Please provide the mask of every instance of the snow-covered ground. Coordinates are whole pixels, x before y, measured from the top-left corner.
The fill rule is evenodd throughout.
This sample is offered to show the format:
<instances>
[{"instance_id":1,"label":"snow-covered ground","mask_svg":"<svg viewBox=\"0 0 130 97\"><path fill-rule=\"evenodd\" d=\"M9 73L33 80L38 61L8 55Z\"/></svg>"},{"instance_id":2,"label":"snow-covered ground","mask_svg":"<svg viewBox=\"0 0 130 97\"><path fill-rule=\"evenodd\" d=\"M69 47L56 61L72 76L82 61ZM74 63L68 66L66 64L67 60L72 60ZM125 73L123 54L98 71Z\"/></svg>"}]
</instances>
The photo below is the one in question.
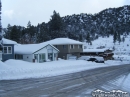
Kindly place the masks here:
<instances>
[{"instance_id":1,"label":"snow-covered ground","mask_svg":"<svg viewBox=\"0 0 130 97\"><path fill-rule=\"evenodd\" d=\"M83 50L86 51L88 49L92 50L96 51L94 50L100 47L106 47L102 49L111 49L111 51L114 47L115 50L113 51L114 55L115 56L113 56L115 60L121 60L119 59L124 60L130 60L130 43L129 45L130 41L130 35L128 35L125 37L125 41L120 43L119 45L119 42L116 42L114 45L113 40L113 36L105 37L104 38L100 37L97 39L93 41L92 40L92 45L87 45L89 44L85 42L83 43L86 48L86 49ZM123 37L122 35L121 37Z\"/></svg>"},{"instance_id":2,"label":"snow-covered ground","mask_svg":"<svg viewBox=\"0 0 130 97\"><path fill-rule=\"evenodd\" d=\"M120 76L120 77L114 80L113 80L102 86L101 87L108 91L115 90L113 89L118 89L123 90L127 92L130 92L130 84L128 84L130 80L130 72L129 74Z\"/></svg>"},{"instance_id":3,"label":"snow-covered ground","mask_svg":"<svg viewBox=\"0 0 130 97\"><path fill-rule=\"evenodd\" d=\"M41 63L32 63L19 60L15 60L11 59L12 60L9 60L5 62L4 63L0 61L0 80L2 80L7 79L5 80L12 79L19 79L30 78L47 77L60 75L65 74L76 72L77 72L81 71L95 68L108 66L115 65L126 64L130 62L128 61L106 61L104 65L104 63L100 63L90 62L82 60L62 60L49 62Z\"/></svg>"}]
</instances>

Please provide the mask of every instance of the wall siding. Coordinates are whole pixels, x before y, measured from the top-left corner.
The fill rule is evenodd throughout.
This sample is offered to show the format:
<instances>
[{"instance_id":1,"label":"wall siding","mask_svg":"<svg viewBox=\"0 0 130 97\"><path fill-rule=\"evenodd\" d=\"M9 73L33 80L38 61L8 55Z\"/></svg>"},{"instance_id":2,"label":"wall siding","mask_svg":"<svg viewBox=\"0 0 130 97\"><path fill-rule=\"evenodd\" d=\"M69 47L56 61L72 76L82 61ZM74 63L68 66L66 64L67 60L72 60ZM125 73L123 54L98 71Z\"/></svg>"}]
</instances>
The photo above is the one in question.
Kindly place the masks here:
<instances>
[{"instance_id":1,"label":"wall siding","mask_svg":"<svg viewBox=\"0 0 130 97\"><path fill-rule=\"evenodd\" d=\"M14 44L4 44L4 46L11 46L12 48L12 54L4 54L3 52L2 57L2 61L5 61L9 59L14 59L15 58L14 53Z\"/></svg>"},{"instance_id":2,"label":"wall siding","mask_svg":"<svg viewBox=\"0 0 130 97\"><path fill-rule=\"evenodd\" d=\"M71 44L66 44L65 43L66 48L63 48L63 45L54 45L58 50L59 48L60 53L59 51L58 58L68 59L67 58L67 54L76 55L74 56L80 57L80 52L83 52L83 48L81 48L80 49L78 44L73 44L71 45L74 45L74 49L71 49L70 46ZM83 47L83 45L81 46ZM81 44L80 43L80 45L81 45Z\"/></svg>"},{"instance_id":3,"label":"wall siding","mask_svg":"<svg viewBox=\"0 0 130 97\"><path fill-rule=\"evenodd\" d=\"M33 54L28 54L30 55L23 55L23 59L24 61L33 62Z\"/></svg>"}]
</instances>

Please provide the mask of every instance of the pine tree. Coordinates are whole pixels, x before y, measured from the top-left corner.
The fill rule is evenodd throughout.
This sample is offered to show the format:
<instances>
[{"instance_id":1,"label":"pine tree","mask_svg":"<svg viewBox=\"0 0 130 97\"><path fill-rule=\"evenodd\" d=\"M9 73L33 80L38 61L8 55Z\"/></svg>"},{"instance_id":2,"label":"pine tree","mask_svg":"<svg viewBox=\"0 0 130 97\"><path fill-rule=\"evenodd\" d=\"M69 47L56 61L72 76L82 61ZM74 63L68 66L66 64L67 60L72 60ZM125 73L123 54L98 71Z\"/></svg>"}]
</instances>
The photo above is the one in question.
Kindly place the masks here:
<instances>
[{"instance_id":1,"label":"pine tree","mask_svg":"<svg viewBox=\"0 0 130 97\"><path fill-rule=\"evenodd\" d=\"M92 42L90 40L90 45L92 45Z\"/></svg>"},{"instance_id":2,"label":"pine tree","mask_svg":"<svg viewBox=\"0 0 130 97\"><path fill-rule=\"evenodd\" d=\"M10 39L10 34L12 27L9 23L7 26L7 31L6 29L4 37L8 39Z\"/></svg>"},{"instance_id":3,"label":"pine tree","mask_svg":"<svg viewBox=\"0 0 130 97\"><path fill-rule=\"evenodd\" d=\"M91 43L90 34L88 33L86 37L86 41L88 44Z\"/></svg>"},{"instance_id":4,"label":"pine tree","mask_svg":"<svg viewBox=\"0 0 130 97\"><path fill-rule=\"evenodd\" d=\"M20 38L19 34L20 35L16 25L15 24L12 28L12 29L10 33L10 39L15 41L18 42L19 42L19 36Z\"/></svg>"},{"instance_id":5,"label":"pine tree","mask_svg":"<svg viewBox=\"0 0 130 97\"><path fill-rule=\"evenodd\" d=\"M114 45L117 40L117 33L115 31L113 38L113 44L114 42Z\"/></svg>"},{"instance_id":6,"label":"pine tree","mask_svg":"<svg viewBox=\"0 0 130 97\"><path fill-rule=\"evenodd\" d=\"M81 34L79 34L79 41L83 42L83 35Z\"/></svg>"},{"instance_id":7,"label":"pine tree","mask_svg":"<svg viewBox=\"0 0 130 97\"><path fill-rule=\"evenodd\" d=\"M46 24L44 23L42 23L38 28L38 34L37 38L38 36L37 42L40 43L38 42L43 42L49 40L50 40L50 38L48 34L48 32L49 32Z\"/></svg>"},{"instance_id":8,"label":"pine tree","mask_svg":"<svg viewBox=\"0 0 130 97\"><path fill-rule=\"evenodd\" d=\"M120 32L118 32L117 37L117 39L120 45L121 39Z\"/></svg>"},{"instance_id":9,"label":"pine tree","mask_svg":"<svg viewBox=\"0 0 130 97\"><path fill-rule=\"evenodd\" d=\"M114 52L115 48L113 45L113 50Z\"/></svg>"},{"instance_id":10,"label":"pine tree","mask_svg":"<svg viewBox=\"0 0 130 97\"><path fill-rule=\"evenodd\" d=\"M63 35L63 22L61 16L60 18L60 14L55 11L54 11L52 16L51 17L51 21L50 19L49 24L50 36L53 38L51 39L59 37L63 37L64 33Z\"/></svg>"},{"instance_id":11,"label":"pine tree","mask_svg":"<svg viewBox=\"0 0 130 97\"><path fill-rule=\"evenodd\" d=\"M27 25L27 28L30 28L31 26L31 22L29 21Z\"/></svg>"},{"instance_id":12,"label":"pine tree","mask_svg":"<svg viewBox=\"0 0 130 97\"><path fill-rule=\"evenodd\" d=\"M122 40L123 44L125 41L125 37L123 35Z\"/></svg>"}]
</instances>

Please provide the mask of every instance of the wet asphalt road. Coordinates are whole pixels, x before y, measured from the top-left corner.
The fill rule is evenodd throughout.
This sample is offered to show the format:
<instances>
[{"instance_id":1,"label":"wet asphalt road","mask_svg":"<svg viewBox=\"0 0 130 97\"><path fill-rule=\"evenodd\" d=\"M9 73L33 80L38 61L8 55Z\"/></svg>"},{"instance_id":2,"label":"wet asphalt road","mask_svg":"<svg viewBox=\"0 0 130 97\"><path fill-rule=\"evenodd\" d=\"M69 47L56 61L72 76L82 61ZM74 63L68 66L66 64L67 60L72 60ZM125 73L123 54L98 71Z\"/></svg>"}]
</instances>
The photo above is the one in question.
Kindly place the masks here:
<instances>
[{"instance_id":1,"label":"wet asphalt road","mask_svg":"<svg viewBox=\"0 0 130 97\"><path fill-rule=\"evenodd\" d=\"M98 68L84 71L80 72L63 75L59 76L55 76L46 78L34 78L18 80L1 80L0 83L0 97L76 97L76 96L81 94L84 90L85 89L93 89L97 88L101 85L110 81L122 75L129 74L130 72L130 64L125 64L127 65L122 65L106 67ZM86 95L80 97L91 97L91 92L90 94L85 96Z\"/></svg>"}]
</instances>

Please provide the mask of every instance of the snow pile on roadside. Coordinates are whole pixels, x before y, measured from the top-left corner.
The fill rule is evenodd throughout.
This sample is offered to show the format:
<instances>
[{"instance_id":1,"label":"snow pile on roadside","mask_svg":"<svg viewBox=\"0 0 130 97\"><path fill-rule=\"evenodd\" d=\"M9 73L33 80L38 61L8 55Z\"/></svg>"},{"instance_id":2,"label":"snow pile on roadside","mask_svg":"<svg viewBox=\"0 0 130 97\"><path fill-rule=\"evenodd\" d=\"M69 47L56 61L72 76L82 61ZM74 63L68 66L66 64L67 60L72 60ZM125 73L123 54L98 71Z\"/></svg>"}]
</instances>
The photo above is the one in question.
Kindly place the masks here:
<instances>
[{"instance_id":1,"label":"snow pile on roadside","mask_svg":"<svg viewBox=\"0 0 130 97\"><path fill-rule=\"evenodd\" d=\"M97 63L88 62L81 60L74 61L72 60L63 60L50 62L40 63L32 63L19 60L9 60L4 63L9 67L11 66L12 68L6 68L6 67L1 70L0 71L0 77L1 81L3 79L16 79L29 78L42 77L46 77L60 75L70 73L76 72L88 69L99 67L103 66L104 65L95 64Z\"/></svg>"},{"instance_id":2,"label":"snow pile on roadside","mask_svg":"<svg viewBox=\"0 0 130 97\"><path fill-rule=\"evenodd\" d=\"M0 72L7 69L10 69L10 66L7 65L1 61L0 62Z\"/></svg>"},{"instance_id":3,"label":"snow pile on roadside","mask_svg":"<svg viewBox=\"0 0 130 97\"><path fill-rule=\"evenodd\" d=\"M12 79L20 79L29 78L46 77L55 76L65 74L77 72L90 69L102 67L108 66L112 66L113 63L111 63L112 61L107 62L104 64L105 63L100 63L90 62L82 60L62 60L49 62L41 63L32 63L19 60L14 60L12 59L5 62L6 63L0 62L0 80L2 80L7 79L5 80ZM116 66L118 64L117 62Z\"/></svg>"}]
</instances>

